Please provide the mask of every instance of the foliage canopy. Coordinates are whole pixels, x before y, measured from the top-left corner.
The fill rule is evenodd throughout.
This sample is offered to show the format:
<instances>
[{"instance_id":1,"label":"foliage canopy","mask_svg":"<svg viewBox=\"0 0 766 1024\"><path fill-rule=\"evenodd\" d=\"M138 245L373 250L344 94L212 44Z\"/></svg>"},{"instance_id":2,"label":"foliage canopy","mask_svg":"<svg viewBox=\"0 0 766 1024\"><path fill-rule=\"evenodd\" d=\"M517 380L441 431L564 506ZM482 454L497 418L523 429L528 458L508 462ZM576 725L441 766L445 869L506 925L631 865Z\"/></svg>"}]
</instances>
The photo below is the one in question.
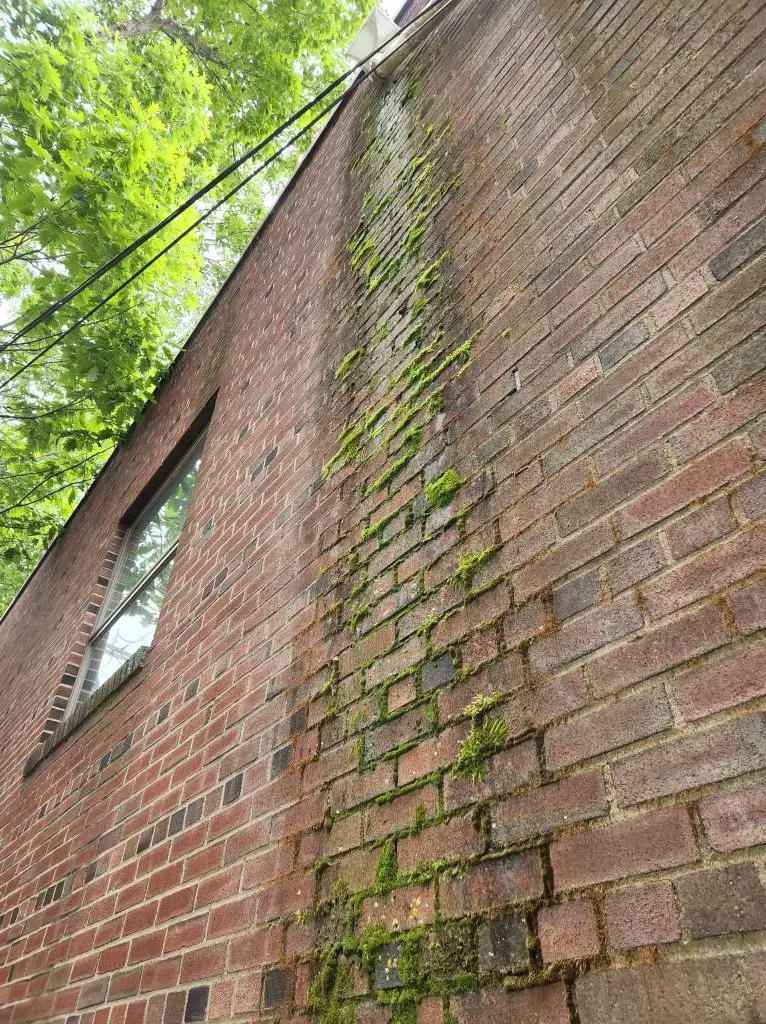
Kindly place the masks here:
<instances>
[{"instance_id":1,"label":"foliage canopy","mask_svg":"<svg viewBox=\"0 0 766 1024\"><path fill-rule=\"evenodd\" d=\"M87 486L151 394L197 314L233 266L279 187L311 138L302 141L89 320L55 345L9 385L3 383L232 186L232 178L82 295L16 342L14 330L68 291L281 122L345 68L342 51L370 5L369 0L198 0L191 6L176 0L79 0L0 0L0 323L0 608L6 605L56 534Z\"/></svg>"}]
</instances>

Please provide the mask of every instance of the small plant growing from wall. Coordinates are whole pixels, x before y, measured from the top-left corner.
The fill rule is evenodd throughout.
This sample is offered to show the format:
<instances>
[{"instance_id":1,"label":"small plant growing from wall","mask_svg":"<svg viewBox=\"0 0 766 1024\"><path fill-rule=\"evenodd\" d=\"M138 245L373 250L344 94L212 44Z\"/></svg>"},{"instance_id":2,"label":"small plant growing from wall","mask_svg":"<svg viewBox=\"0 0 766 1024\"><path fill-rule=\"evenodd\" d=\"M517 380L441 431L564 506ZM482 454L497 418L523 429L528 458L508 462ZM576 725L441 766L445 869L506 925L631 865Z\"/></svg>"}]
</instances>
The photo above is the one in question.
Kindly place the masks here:
<instances>
[{"instance_id":1,"label":"small plant growing from wall","mask_svg":"<svg viewBox=\"0 0 766 1024\"><path fill-rule=\"evenodd\" d=\"M457 759L453 768L453 776L458 777L470 777L474 782L483 780L486 773L486 761L504 746L509 736L509 727L505 721L488 715L489 710L501 700L501 695L496 692L488 696L479 695L463 710L472 720L471 733L462 741Z\"/></svg>"}]
</instances>

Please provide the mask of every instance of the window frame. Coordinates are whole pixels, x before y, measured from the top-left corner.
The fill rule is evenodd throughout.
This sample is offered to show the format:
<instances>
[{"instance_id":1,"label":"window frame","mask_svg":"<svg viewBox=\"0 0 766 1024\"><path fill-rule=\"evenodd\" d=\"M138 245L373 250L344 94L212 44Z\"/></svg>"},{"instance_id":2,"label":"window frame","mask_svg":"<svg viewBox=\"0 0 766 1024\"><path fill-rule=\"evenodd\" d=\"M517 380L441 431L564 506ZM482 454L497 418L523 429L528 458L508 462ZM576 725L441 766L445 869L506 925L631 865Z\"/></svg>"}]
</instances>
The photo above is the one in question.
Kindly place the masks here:
<instances>
[{"instance_id":1,"label":"window frame","mask_svg":"<svg viewBox=\"0 0 766 1024\"><path fill-rule=\"evenodd\" d=\"M132 537L148 516L159 507L195 458L202 456L207 434L207 425L194 439L149 497L142 503L126 528L120 544L120 549L96 619L86 645L74 685L62 721L66 721L76 712L85 679L89 669L93 648L123 614L140 592L150 584L176 556L188 514L188 508L177 537L170 546L111 611L107 611L127 558ZM165 601L164 597L155 624L155 632ZM105 680L100 686L95 687L88 696L97 691L109 680ZM189 506L193 499L192 491Z\"/></svg>"}]
</instances>

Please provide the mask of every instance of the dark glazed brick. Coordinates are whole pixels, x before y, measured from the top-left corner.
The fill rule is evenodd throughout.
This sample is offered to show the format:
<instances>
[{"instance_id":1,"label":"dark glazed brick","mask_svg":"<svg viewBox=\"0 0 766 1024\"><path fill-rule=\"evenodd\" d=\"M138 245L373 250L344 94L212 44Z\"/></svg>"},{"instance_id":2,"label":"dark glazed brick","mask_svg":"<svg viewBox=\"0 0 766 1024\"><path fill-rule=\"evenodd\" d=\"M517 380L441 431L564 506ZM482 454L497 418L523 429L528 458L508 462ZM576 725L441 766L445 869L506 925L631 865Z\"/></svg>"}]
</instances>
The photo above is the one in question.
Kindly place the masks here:
<instances>
[{"instance_id":1,"label":"dark glazed brick","mask_svg":"<svg viewBox=\"0 0 766 1024\"><path fill-rule=\"evenodd\" d=\"M190 989L188 993L184 1019L187 1022L204 1020L206 1016L209 994L209 986L197 986Z\"/></svg>"},{"instance_id":2,"label":"dark glazed brick","mask_svg":"<svg viewBox=\"0 0 766 1024\"><path fill-rule=\"evenodd\" d=\"M286 746L275 752L272 758L271 764L270 777L273 779L285 771L289 767L291 750L291 746Z\"/></svg>"},{"instance_id":3,"label":"dark glazed brick","mask_svg":"<svg viewBox=\"0 0 766 1024\"><path fill-rule=\"evenodd\" d=\"M157 719L157 724L161 723L168 718L169 713L171 705L170 702L168 702L160 708Z\"/></svg>"},{"instance_id":4,"label":"dark glazed brick","mask_svg":"<svg viewBox=\"0 0 766 1024\"><path fill-rule=\"evenodd\" d=\"M140 835L136 850L138 854L142 853L149 848L152 842L153 829L149 828Z\"/></svg>"},{"instance_id":5,"label":"dark glazed brick","mask_svg":"<svg viewBox=\"0 0 766 1024\"><path fill-rule=\"evenodd\" d=\"M567 582L553 591L553 604L554 614L557 620L561 621L585 609L595 605L599 589L599 580L598 573L594 571Z\"/></svg>"},{"instance_id":6,"label":"dark glazed brick","mask_svg":"<svg viewBox=\"0 0 766 1024\"><path fill-rule=\"evenodd\" d=\"M292 737L305 729L307 720L307 710L305 707L297 710L290 716L289 735Z\"/></svg>"},{"instance_id":7,"label":"dark glazed brick","mask_svg":"<svg viewBox=\"0 0 766 1024\"><path fill-rule=\"evenodd\" d=\"M401 943L393 942L382 946L375 960L374 981L374 988L385 990L401 987L402 983L399 970L399 960L401 953Z\"/></svg>"},{"instance_id":8,"label":"dark glazed brick","mask_svg":"<svg viewBox=\"0 0 766 1024\"><path fill-rule=\"evenodd\" d=\"M131 748L132 740L132 734L128 734L117 744L116 744L111 753L111 760L112 762L118 759Z\"/></svg>"},{"instance_id":9,"label":"dark glazed brick","mask_svg":"<svg viewBox=\"0 0 766 1024\"><path fill-rule=\"evenodd\" d=\"M99 764L99 771L104 770L108 765L110 760L111 752L107 752L107 753L103 755Z\"/></svg>"},{"instance_id":10,"label":"dark glazed brick","mask_svg":"<svg viewBox=\"0 0 766 1024\"><path fill-rule=\"evenodd\" d=\"M241 794L242 788L243 776L241 773L227 780L224 787L223 796L223 805L231 803L238 799Z\"/></svg>"},{"instance_id":11,"label":"dark glazed brick","mask_svg":"<svg viewBox=\"0 0 766 1024\"><path fill-rule=\"evenodd\" d=\"M766 367L766 336L760 332L747 342L739 346L730 354L715 365L712 374L717 386L722 393L728 393Z\"/></svg>"},{"instance_id":12,"label":"dark glazed brick","mask_svg":"<svg viewBox=\"0 0 766 1024\"><path fill-rule=\"evenodd\" d=\"M649 335L643 324L636 324L621 333L601 348L598 353L603 369L608 370L645 341Z\"/></svg>"},{"instance_id":13,"label":"dark glazed brick","mask_svg":"<svg viewBox=\"0 0 766 1024\"><path fill-rule=\"evenodd\" d=\"M766 247L766 218L762 218L743 233L713 258L709 262L710 269L716 279L720 281L745 262Z\"/></svg>"},{"instance_id":14,"label":"dark glazed brick","mask_svg":"<svg viewBox=\"0 0 766 1024\"><path fill-rule=\"evenodd\" d=\"M173 992L168 994L165 1009L163 1024L182 1024L184 1016L184 1011L186 1000L186 993L182 991L180 992Z\"/></svg>"},{"instance_id":15,"label":"dark glazed brick","mask_svg":"<svg viewBox=\"0 0 766 1024\"><path fill-rule=\"evenodd\" d=\"M170 818L168 817L158 822L154 827L153 843L158 843L163 841L167 837L169 828Z\"/></svg>"},{"instance_id":16,"label":"dark glazed brick","mask_svg":"<svg viewBox=\"0 0 766 1024\"><path fill-rule=\"evenodd\" d=\"M529 958L526 942L526 929L523 919L517 915L507 915L481 923L478 932L478 942L479 964L482 971L509 970L516 974L528 970Z\"/></svg>"},{"instance_id":17,"label":"dark glazed brick","mask_svg":"<svg viewBox=\"0 0 766 1024\"><path fill-rule=\"evenodd\" d=\"M291 999L293 978L291 970L281 968L276 968L268 971L265 976L263 994L263 1004L265 1008L272 1008L282 1006Z\"/></svg>"},{"instance_id":18,"label":"dark glazed brick","mask_svg":"<svg viewBox=\"0 0 766 1024\"><path fill-rule=\"evenodd\" d=\"M184 703L190 699L195 696L198 690L199 682L198 680L193 680L186 688L184 695Z\"/></svg>"},{"instance_id":19,"label":"dark glazed brick","mask_svg":"<svg viewBox=\"0 0 766 1024\"><path fill-rule=\"evenodd\" d=\"M169 830L169 835L174 835L181 831L184 826L185 808L181 808L172 814L170 818Z\"/></svg>"},{"instance_id":20,"label":"dark glazed brick","mask_svg":"<svg viewBox=\"0 0 766 1024\"><path fill-rule=\"evenodd\" d=\"M454 671L452 657L448 652L431 661L427 662L422 666L421 685L423 692L429 692L436 688L451 682L454 677Z\"/></svg>"},{"instance_id":21,"label":"dark glazed brick","mask_svg":"<svg viewBox=\"0 0 766 1024\"><path fill-rule=\"evenodd\" d=\"M728 867L698 872L678 879L676 888L681 908L684 928L691 938L703 938L716 935L754 931L766 928L766 895L754 864L740 864Z\"/></svg>"},{"instance_id":22,"label":"dark glazed brick","mask_svg":"<svg viewBox=\"0 0 766 1024\"><path fill-rule=\"evenodd\" d=\"M189 804L186 810L185 822L185 826L189 827L198 822L202 817L204 806L204 798L198 798L198 799Z\"/></svg>"}]
</instances>

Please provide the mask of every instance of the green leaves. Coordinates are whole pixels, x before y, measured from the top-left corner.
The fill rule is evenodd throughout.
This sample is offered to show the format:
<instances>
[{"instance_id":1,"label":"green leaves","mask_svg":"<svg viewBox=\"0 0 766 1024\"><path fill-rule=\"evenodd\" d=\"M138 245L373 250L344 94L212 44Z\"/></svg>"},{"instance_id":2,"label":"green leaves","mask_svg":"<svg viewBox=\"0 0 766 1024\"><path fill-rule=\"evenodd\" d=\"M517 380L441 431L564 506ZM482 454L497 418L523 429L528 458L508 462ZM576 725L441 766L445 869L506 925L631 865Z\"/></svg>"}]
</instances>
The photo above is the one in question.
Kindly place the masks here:
<instances>
[{"instance_id":1,"label":"green leaves","mask_svg":"<svg viewBox=\"0 0 766 1024\"><path fill-rule=\"evenodd\" d=\"M26 323L171 210L241 152L269 133L300 104L344 68L343 49L370 5L369 0L329 0L321 6L307 0L276 0L268 5L244 5L237 0L200 0L192 6L176 0L137 6L132 0L14 0L0 24L0 324L14 317ZM264 188L270 196L310 142L310 134L211 218L204 229L193 232L84 324L59 341L56 337L145 263L234 184L229 180L94 286L22 339L11 343L13 329L0 327L0 382L36 356L40 357L0 395L0 605L4 605L57 533L109 451L141 411L194 321L250 240L265 211Z\"/></svg>"}]
</instances>

